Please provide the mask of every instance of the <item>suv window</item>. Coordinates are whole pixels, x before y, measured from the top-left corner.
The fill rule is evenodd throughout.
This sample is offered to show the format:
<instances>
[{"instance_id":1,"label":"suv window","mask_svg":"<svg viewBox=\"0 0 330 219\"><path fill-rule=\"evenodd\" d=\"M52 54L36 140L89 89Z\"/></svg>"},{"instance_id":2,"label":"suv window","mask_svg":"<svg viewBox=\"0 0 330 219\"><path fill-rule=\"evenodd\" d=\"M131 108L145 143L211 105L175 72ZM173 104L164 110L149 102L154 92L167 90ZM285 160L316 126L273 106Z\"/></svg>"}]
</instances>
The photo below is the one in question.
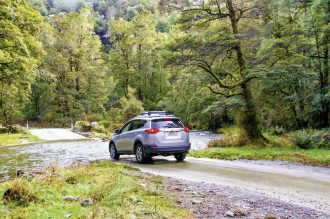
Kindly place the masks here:
<instances>
[{"instance_id":1,"label":"suv window","mask_svg":"<svg viewBox=\"0 0 330 219\"><path fill-rule=\"evenodd\" d=\"M125 133L125 132L129 131L130 127L132 126L132 122L129 123L128 123L121 129L121 133Z\"/></svg>"},{"instance_id":2,"label":"suv window","mask_svg":"<svg viewBox=\"0 0 330 219\"><path fill-rule=\"evenodd\" d=\"M148 121L144 120L133 120L129 130L133 130L143 128L146 123Z\"/></svg>"},{"instance_id":3,"label":"suv window","mask_svg":"<svg viewBox=\"0 0 330 219\"><path fill-rule=\"evenodd\" d=\"M166 119L157 119L152 121L152 127L155 128L184 128L183 124L182 123L179 119L168 119L164 118Z\"/></svg>"}]
</instances>

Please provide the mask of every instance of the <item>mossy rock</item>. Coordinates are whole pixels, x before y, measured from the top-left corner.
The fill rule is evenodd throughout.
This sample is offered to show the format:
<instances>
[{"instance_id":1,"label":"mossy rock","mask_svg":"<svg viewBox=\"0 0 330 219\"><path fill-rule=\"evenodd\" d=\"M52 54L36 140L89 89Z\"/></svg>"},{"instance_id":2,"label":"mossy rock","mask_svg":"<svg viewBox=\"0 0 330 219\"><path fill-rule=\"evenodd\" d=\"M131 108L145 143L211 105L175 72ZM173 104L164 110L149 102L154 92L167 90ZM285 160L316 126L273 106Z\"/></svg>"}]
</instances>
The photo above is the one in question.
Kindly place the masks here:
<instances>
[{"instance_id":1,"label":"mossy rock","mask_svg":"<svg viewBox=\"0 0 330 219\"><path fill-rule=\"evenodd\" d=\"M75 123L74 130L76 132L87 132L91 131L91 124L87 121L78 121Z\"/></svg>"}]
</instances>

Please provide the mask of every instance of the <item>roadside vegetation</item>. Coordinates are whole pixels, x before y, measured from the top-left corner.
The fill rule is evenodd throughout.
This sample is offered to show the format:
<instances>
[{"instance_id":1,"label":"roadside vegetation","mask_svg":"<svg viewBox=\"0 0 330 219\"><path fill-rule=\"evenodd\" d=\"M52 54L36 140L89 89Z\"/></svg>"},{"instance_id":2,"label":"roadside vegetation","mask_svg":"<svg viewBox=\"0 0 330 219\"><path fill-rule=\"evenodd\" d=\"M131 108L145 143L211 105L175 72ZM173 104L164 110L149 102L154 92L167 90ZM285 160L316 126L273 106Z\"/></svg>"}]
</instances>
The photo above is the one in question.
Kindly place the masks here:
<instances>
[{"instance_id":1,"label":"roadside vegetation","mask_svg":"<svg viewBox=\"0 0 330 219\"><path fill-rule=\"evenodd\" d=\"M52 218L187 218L192 216L184 209L177 207L162 194L159 189L162 185L162 178L158 177L148 178L148 182L145 182L143 176L138 176L136 169L125 165L120 165L105 161L99 161L86 165L82 165L65 169L59 169L52 166L46 169L44 173L32 176L27 174L13 180L5 182L0 184L0 216L7 218L36 218L40 217L45 218L51 217ZM148 189L143 186L148 184Z\"/></svg>"},{"instance_id":2,"label":"roadside vegetation","mask_svg":"<svg viewBox=\"0 0 330 219\"><path fill-rule=\"evenodd\" d=\"M7 146L24 144L28 143L39 142L40 140L39 138L31 134L24 128L18 125L12 125L8 127L1 127L0 125L0 147L4 147Z\"/></svg>"},{"instance_id":3,"label":"roadside vegetation","mask_svg":"<svg viewBox=\"0 0 330 219\"><path fill-rule=\"evenodd\" d=\"M13 133L15 134L9 133L2 133L4 134L0 134L0 147L4 147L7 146L24 144L37 142L41 141L39 138L29 133Z\"/></svg>"},{"instance_id":4,"label":"roadside vegetation","mask_svg":"<svg viewBox=\"0 0 330 219\"><path fill-rule=\"evenodd\" d=\"M328 129L320 130L311 130L313 129L295 131L286 133L284 128L278 127L262 132L266 139L266 140L258 142L252 141L247 137L243 130L237 127L230 127L218 130L224 135L223 139L211 141L208 145L207 149L191 151L188 155L195 157L203 157L220 159L233 160L239 159L258 160L262 159L267 160L276 160L297 162L306 164L324 166L330 166L330 133Z\"/></svg>"}]
</instances>

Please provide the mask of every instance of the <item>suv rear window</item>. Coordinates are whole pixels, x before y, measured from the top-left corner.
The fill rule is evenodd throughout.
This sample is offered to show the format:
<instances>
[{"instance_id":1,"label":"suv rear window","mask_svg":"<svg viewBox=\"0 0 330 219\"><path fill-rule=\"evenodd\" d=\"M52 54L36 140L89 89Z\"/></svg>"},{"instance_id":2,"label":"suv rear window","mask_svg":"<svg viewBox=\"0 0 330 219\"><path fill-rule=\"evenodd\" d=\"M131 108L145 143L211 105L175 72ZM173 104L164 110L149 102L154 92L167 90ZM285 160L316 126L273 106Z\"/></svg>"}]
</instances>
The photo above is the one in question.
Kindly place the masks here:
<instances>
[{"instance_id":1,"label":"suv rear window","mask_svg":"<svg viewBox=\"0 0 330 219\"><path fill-rule=\"evenodd\" d=\"M183 124L182 123L179 119L167 119L166 118L162 119L152 120L152 127L155 128L184 128Z\"/></svg>"}]
</instances>

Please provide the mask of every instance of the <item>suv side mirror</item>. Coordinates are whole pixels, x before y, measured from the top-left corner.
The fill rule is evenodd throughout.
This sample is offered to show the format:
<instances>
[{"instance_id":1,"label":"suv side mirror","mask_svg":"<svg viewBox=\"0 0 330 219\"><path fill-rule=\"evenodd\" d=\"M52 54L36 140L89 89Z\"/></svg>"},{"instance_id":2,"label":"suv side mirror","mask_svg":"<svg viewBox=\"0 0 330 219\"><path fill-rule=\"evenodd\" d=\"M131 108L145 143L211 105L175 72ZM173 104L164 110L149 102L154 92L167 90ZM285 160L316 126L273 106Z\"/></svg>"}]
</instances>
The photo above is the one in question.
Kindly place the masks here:
<instances>
[{"instance_id":1,"label":"suv side mirror","mask_svg":"<svg viewBox=\"0 0 330 219\"><path fill-rule=\"evenodd\" d=\"M114 132L117 134L120 134L120 130L118 129L117 128Z\"/></svg>"}]
</instances>

